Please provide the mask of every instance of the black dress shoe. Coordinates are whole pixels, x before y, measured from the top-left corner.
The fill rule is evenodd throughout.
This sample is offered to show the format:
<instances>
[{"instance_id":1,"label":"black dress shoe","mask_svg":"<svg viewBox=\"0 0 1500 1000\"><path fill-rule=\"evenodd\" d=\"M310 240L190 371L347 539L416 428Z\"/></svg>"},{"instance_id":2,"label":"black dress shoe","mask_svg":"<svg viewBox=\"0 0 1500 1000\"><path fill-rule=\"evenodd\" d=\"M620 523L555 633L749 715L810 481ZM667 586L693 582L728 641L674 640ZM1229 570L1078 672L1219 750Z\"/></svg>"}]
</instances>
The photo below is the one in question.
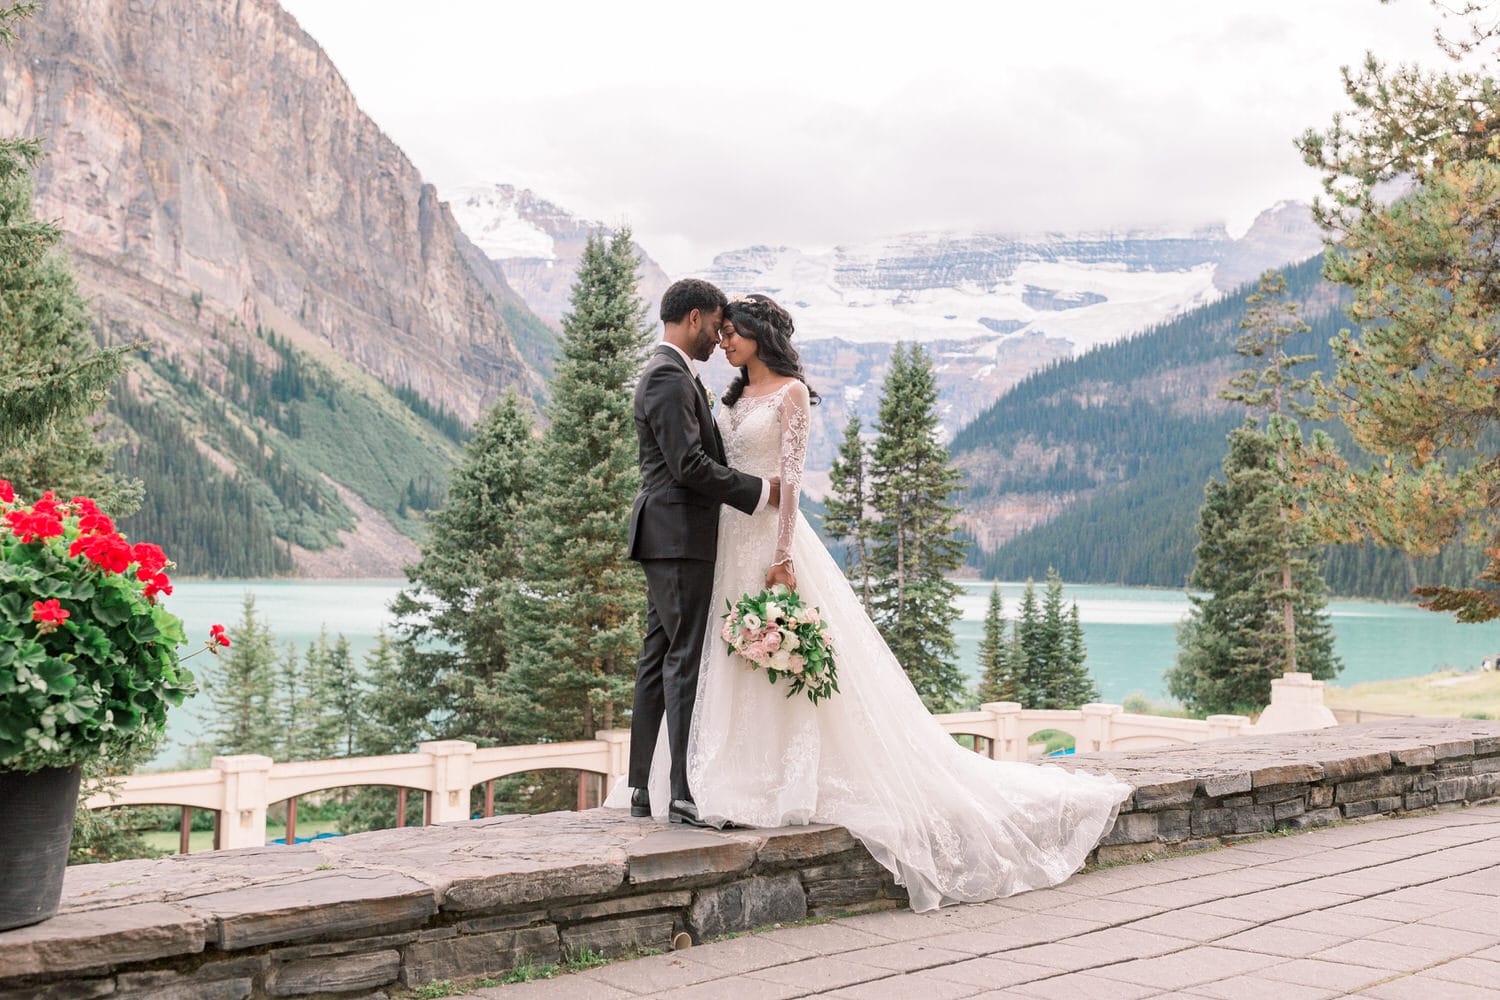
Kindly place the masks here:
<instances>
[{"instance_id":1,"label":"black dress shoe","mask_svg":"<svg viewBox=\"0 0 1500 1000\"><path fill-rule=\"evenodd\" d=\"M630 813L632 817L642 818L649 817L651 813L650 799L648 790L644 788L633 788L631 798Z\"/></svg>"},{"instance_id":2,"label":"black dress shoe","mask_svg":"<svg viewBox=\"0 0 1500 1000\"><path fill-rule=\"evenodd\" d=\"M686 825L704 828L713 828L710 824L701 819L695 803L690 800L680 799L673 799L669 805L668 816L669 823Z\"/></svg>"}]
</instances>

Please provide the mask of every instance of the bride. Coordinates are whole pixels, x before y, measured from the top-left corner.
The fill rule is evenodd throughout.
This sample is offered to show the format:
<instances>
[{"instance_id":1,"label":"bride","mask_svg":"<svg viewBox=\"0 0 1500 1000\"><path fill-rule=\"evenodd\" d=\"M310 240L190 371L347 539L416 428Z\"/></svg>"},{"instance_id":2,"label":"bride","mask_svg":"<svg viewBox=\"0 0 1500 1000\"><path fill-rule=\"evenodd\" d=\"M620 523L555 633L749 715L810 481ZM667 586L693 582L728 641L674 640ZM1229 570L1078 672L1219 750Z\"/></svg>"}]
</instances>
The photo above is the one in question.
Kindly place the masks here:
<instances>
[{"instance_id":1,"label":"bride","mask_svg":"<svg viewBox=\"0 0 1500 1000\"><path fill-rule=\"evenodd\" d=\"M731 466L761 478L781 477L780 505L748 516L728 507L722 510L711 606L716 614L741 596L783 582L821 610L838 668L840 691L815 706L803 696L791 697L730 653L713 621L708 629L689 739L688 778L703 820L769 828L817 822L843 825L907 888L913 910L927 910L950 902L983 900L1059 883L1072 875L1111 825L1130 788L1112 778L1023 763L990 760L960 747L929 713L839 568L797 507L814 394L805 383L789 314L766 295L753 295L729 303L720 346L740 373L726 392L717 419ZM662 806L668 801L666 743L661 739L652 770L651 801ZM607 804L622 804L623 780Z\"/></svg>"}]
</instances>

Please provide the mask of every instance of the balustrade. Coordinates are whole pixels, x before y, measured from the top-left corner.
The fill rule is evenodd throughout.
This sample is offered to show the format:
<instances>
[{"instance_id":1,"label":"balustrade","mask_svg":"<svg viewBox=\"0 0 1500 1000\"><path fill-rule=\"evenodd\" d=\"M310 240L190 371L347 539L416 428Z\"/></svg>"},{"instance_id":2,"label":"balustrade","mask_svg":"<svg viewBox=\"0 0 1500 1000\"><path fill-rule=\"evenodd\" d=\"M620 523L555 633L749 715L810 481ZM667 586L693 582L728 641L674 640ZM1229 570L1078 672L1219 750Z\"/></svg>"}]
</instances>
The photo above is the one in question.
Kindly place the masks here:
<instances>
[{"instance_id":1,"label":"balustrade","mask_svg":"<svg viewBox=\"0 0 1500 1000\"><path fill-rule=\"evenodd\" d=\"M593 740L478 749L474 743L456 740L423 742L415 754L278 763L262 755L215 756L210 769L123 777L112 792L102 792L86 801L89 809L152 804L183 806L183 830L187 830L193 808L217 812L215 846L223 849L264 845L267 809L273 802L288 801L288 840L294 836L296 798L321 791L358 786L389 786L399 789L397 825L404 823L406 792L416 789L425 795L427 824L469 819L472 788L485 785L485 816L493 813L493 782L498 778L531 771L561 769L580 772L579 807L598 800L628 770L629 730L601 730ZM1079 753L1176 745L1249 733L1253 729L1247 717L1220 715L1198 720L1132 714L1112 704L1088 704L1076 710L1026 710L1014 702L986 703L976 711L938 715L937 719L949 734L974 736L976 750L998 760L1028 760L1030 736L1048 729L1072 734Z\"/></svg>"}]
</instances>

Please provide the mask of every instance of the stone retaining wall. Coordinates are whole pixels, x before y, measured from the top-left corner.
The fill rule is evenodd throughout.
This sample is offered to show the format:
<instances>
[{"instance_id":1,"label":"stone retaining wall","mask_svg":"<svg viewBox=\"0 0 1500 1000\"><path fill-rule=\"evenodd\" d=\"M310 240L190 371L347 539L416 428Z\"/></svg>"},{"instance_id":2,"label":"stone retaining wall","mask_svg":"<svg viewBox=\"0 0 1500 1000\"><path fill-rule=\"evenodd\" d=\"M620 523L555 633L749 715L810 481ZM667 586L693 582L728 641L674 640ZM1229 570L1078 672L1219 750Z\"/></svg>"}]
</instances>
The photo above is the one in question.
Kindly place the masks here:
<instances>
[{"instance_id":1,"label":"stone retaining wall","mask_svg":"<svg viewBox=\"0 0 1500 1000\"><path fill-rule=\"evenodd\" d=\"M249 997L378 997L390 986L500 974L519 965L555 963L586 950L607 955L666 948L683 932L695 940L804 917L904 905L904 894L846 831L833 827L705 832L635 820L618 811L590 810L383 831L288 847L274 846L69 869L60 916L39 926L0 933L0 1000L62 1000L108 996L124 1000L242 1000ZM1099 862L1112 862L1215 845L1233 836L1490 799L1500 793L1500 723L1459 720L1411 720L1260 738L1240 738L1169 750L1076 756L1061 766L1113 771L1136 786L1135 795L1096 852Z\"/></svg>"}]
</instances>

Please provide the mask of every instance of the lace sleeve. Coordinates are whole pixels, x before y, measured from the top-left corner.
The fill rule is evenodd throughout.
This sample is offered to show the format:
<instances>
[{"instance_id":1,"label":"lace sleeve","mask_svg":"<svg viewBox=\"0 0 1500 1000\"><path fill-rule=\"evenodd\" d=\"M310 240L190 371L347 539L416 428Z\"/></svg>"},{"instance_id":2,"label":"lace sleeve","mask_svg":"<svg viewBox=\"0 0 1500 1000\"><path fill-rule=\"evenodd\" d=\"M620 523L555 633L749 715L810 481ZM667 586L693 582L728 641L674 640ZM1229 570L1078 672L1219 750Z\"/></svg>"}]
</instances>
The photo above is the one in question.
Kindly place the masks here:
<instances>
[{"instance_id":1,"label":"lace sleeve","mask_svg":"<svg viewBox=\"0 0 1500 1000\"><path fill-rule=\"evenodd\" d=\"M791 563L790 547L799 511L800 486L802 482L810 424L810 399L807 388L801 381L794 381L786 388L779 405L781 434L780 439L780 485L777 545L773 566Z\"/></svg>"}]
</instances>

